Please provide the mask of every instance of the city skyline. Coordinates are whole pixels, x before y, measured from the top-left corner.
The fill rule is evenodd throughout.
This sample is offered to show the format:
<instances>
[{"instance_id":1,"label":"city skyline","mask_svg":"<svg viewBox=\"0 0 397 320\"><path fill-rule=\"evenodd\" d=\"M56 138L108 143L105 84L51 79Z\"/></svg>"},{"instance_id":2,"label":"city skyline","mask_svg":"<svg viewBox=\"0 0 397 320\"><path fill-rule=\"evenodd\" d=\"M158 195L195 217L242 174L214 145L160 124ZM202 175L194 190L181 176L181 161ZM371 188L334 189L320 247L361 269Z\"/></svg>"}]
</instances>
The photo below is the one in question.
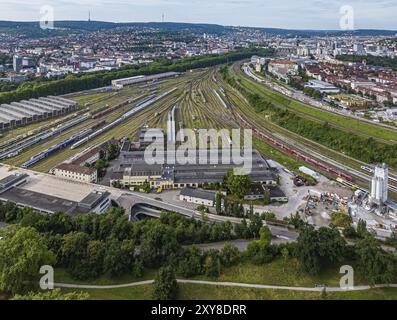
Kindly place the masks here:
<instances>
[{"instance_id":1,"label":"city skyline","mask_svg":"<svg viewBox=\"0 0 397 320\"><path fill-rule=\"evenodd\" d=\"M397 1L383 0L374 2L353 0L349 2L338 0L331 3L323 0L298 1L284 0L279 1L243 0L239 1L231 0L223 0L213 3L207 0L201 1L193 0L188 3L180 0L147 0L143 1L131 0L119 0L115 1L105 0L51 0L47 1L35 0L3 0L0 6L0 20L25 21L37 21L41 19L40 8L45 5L54 6L54 20L88 20L89 11L91 14L91 20L119 22L151 22L162 21L163 17L165 22L210 23L225 25L259 27L269 27L291 29L311 29L336 30L340 28L340 22L342 15L339 10L346 5L350 5L354 10L354 28L359 29L382 29L397 30L397 23L394 18L397 11ZM80 8L77 13L75 7Z\"/></svg>"}]
</instances>

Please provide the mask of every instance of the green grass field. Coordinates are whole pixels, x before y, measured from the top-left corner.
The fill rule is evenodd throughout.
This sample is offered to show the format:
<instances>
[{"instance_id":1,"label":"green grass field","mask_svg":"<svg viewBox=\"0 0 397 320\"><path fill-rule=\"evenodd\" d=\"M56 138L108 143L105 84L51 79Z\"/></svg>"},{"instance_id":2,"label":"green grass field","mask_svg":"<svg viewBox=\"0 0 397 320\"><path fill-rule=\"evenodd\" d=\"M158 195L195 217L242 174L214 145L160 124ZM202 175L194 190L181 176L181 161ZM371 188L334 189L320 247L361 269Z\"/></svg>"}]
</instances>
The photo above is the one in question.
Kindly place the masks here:
<instances>
[{"instance_id":1,"label":"green grass field","mask_svg":"<svg viewBox=\"0 0 397 320\"><path fill-rule=\"evenodd\" d=\"M266 300L324 300L322 293L316 292L308 292L281 290L245 288L239 287L230 287L194 284L179 284L178 300ZM144 286L115 289L87 289L82 292L87 292L92 300L152 300L153 285L142 285ZM326 293L326 299L331 300L397 300L397 289L388 288L386 289L373 289L365 291ZM64 292L69 292L75 290L65 289Z\"/></svg>"},{"instance_id":2,"label":"green grass field","mask_svg":"<svg viewBox=\"0 0 397 320\"><path fill-rule=\"evenodd\" d=\"M290 259L285 263L281 258L265 265L257 265L244 261L235 266L228 268L223 268L220 277L215 279L202 276L194 277L193 280L203 280L217 282L233 282L251 284L303 287L313 288L318 284L334 287L338 287L340 278L338 267L329 268L317 276L311 276L301 271L296 259ZM323 298L320 292L311 292L233 287L218 286L197 284L179 284L180 290L178 300L195 300L199 299L218 300L262 300L319 299ZM108 300L117 299L140 300L152 299L153 285L143 285L135 287L111 289L89 289L79 290L65 289L65 291L82 291L90 293L90 299ZM102 285L121 284L154 279L156 270L149 270L145 272L144 276L138 279L130 276L125 276L113 279L102 277L93 281L74 281L64 270L60 269L56 271L56 282L96 285ZM373 289L366 291L327 293L327 299L365 299L372 300L397 299L397 289L393 288ZM364 285L368 283L356 272L355 277L355 285Z\"/></svg>"}]
</instances>

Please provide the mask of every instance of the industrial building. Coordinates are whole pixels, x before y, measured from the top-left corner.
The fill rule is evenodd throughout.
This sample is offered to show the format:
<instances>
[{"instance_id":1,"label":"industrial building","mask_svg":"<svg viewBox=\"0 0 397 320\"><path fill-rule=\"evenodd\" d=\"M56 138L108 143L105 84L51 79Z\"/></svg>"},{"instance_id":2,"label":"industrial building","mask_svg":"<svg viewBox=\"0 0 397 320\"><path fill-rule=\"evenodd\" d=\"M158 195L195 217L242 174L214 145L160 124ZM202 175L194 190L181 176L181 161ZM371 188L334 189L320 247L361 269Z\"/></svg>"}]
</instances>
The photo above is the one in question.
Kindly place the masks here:
<instances>
[{"instance_id":1,"label":"industrial building","mask_svg":"<svg viewBox=\"0 0 397 320\"><path fill-rule=\"evenodd\" d=\"M340 92L340 89L336 87L332 84L327 82L316 80L310 80L309 83L304 87L307 87L320 92L320 93L331 94L335 94Z\"/></svg>"},{"instance_id":2,"label":"industrial building","mask_svg":"<svg viewBox=\"0 0 397 320\"><path fill-rule=\"evenodd\" d=\"M270 202L288 202L288 199L284 192L277 186L273 185L269 186L266 186L259 184L255 185L251 185L250 190L244 195L244 200L249 201L253 201L265 199L264 198L265 191L268 191L269 193Z\"/></svg>"},{"instance_id":3,"label":"industrial building","mask_svg":"<svg viewBox=\"0 0 397 320\"><path fill-rule=\"evenodd\" d=\"M0 130L4 129L13 128L20 126L24 126L34 122L65 114L76 109L77 103L71 100L58 97L49 96L51 97L44 97L37 99L31 99L28 101L24 100L19 102L15 102L8 104L2 104L0 107Z\"/></svg>"},{"instance_id":4,"label":"industrial building","mask_svg":"<svg viewBox=\"0 0 397 320\"><path fill-rule=\"evenodd\" d=\"M388 182L388 166L385 164L380 164L375 167L375 171L371 186L371 195L370 199L372 203L381 206L385 204L388 200L388 191L389 187Z\"/></svg>"},{"instance_id":5,"label":"industrial building","mask_svg":"<svg viewBox=\"0 0 397 320\"><path fill-rule=\"evenodd\" d=\"M200 205L204 205L210 207L214 207L216 202L216 193L209 191L197 189L189 188L185 188L183 189L182 189L179 196L179 200Z\"/></svg>"},{"instance_id":6,"label":"industrial building","mask_svg":"<svg viewBox=\"0 0 397 320\"><path fill-rule=\"evenodd\" d=\"M27 207L31 208L37 212L45 214L52 214L58 212L63 212L70 215L92 213L101 214L107 212L111 205L110 196L110 192L103 192L95 191L89 194L79 202L64 199L26 189L24 189L22 185L28 182L29 176L26 174L21 174L17 173L8 176L0 180L0 201L14 203L19 207Z\"/></svg>"},{"instance_id":7,"label":"industrial building","mask_svg":"<svg viewBox=\"0 0 397 320\"><path fill-rule=\"evenodd\" d=\"M222 163L222 150L216 151L200 150L196 150L195 158L188 158L185 164L179 164L177 160L175 164L168 164L173 155L169 152L164 152L165 164L147 164L144 151L121 151L119 158L113 162L111 166L108 170L109 179L111 184L118 183L125 187L132 187L141 185L148 181L153 188L174 189L182 189L188 187L196 188L202 185L212 183L222 183L228 171L239 167L232 163L228 164ZM252 153L252 168L250 174L252 181L262 183L269 186L277 185L275 173L271 170L267 163L255 149ZM216 164L202 164L197 160L203 156L202 152L207 152L207 160L214 158L219 160Z\"/></svg>"},{"instance_id":8,"label":"industrial building","mask_svg":"<svg viewBox=\"0 0 397 320\"><path fill-rule=\"evenodd\" d=\"M178 77L182 73L174 72L166 72L168 73L156 74L158 75L144 76L142 75L133 77L120 79L112 80L112 87L117 90L121 89L125 86L141 83L145 82L163 80L163 79L172 78Z\"/></svg>"}]
</instances>

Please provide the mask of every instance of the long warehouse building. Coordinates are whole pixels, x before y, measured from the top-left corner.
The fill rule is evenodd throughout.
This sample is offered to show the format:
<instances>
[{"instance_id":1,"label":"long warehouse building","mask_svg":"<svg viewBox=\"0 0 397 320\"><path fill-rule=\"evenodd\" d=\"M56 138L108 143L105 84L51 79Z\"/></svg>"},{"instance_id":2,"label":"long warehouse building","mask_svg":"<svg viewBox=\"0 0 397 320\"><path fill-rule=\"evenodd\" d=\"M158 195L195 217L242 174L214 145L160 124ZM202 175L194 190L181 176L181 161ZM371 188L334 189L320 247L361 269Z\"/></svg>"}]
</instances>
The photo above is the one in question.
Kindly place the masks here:
<instances>
[{"instance_id":1,"label":"long warehouse building","mask_svg":"<svg viewBox=\"0 0 397 320\"><path fill-rule=\"evenodd\" d=\"M70 112L75 110L77 106L77 102L59 97L50 96L48 97L44 97L37 99L24 100L19 102L13 102L9 104L2 104L0 107L0 130L22 126L38 121Z\"/></svg>"},{"instance_id":2,"label":"long warehouse building","mask_svg":"<svg viewBox=\"0 0 397 320\"><path fill-rule=\"evenodd\" d=\"M113 88L117 89L121 89L125 86L131 85L139 83L153 81L157 81L162 79L173 78L177 77L181 75L181 73L177 72L166 72L168 73L156 74L157 75L143 76L144 75L127 78L112 80L112 84Z\"/></svg>"}]
</instances>

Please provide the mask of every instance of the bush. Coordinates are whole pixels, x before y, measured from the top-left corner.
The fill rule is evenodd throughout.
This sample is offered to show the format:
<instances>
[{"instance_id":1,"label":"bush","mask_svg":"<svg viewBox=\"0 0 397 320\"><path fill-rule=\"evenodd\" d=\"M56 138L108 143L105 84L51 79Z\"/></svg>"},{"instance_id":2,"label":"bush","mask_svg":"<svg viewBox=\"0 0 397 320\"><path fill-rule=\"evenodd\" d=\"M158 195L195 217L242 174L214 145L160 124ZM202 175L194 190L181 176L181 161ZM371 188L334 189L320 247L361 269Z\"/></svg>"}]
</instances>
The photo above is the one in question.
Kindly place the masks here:
<instances>
[{"instance_id":1,"label":"bush","mask_svg":"<svg viewBox=\"0 0 397 320\"><path fill-rule=\"evenodd\" d=\"M175 275L171 267L165 267L160 269L158 273L154 282L154 286L153 297L154 300L176 300L178 295L178 290L179 290Z\"/></svg>"}]
</instances>

